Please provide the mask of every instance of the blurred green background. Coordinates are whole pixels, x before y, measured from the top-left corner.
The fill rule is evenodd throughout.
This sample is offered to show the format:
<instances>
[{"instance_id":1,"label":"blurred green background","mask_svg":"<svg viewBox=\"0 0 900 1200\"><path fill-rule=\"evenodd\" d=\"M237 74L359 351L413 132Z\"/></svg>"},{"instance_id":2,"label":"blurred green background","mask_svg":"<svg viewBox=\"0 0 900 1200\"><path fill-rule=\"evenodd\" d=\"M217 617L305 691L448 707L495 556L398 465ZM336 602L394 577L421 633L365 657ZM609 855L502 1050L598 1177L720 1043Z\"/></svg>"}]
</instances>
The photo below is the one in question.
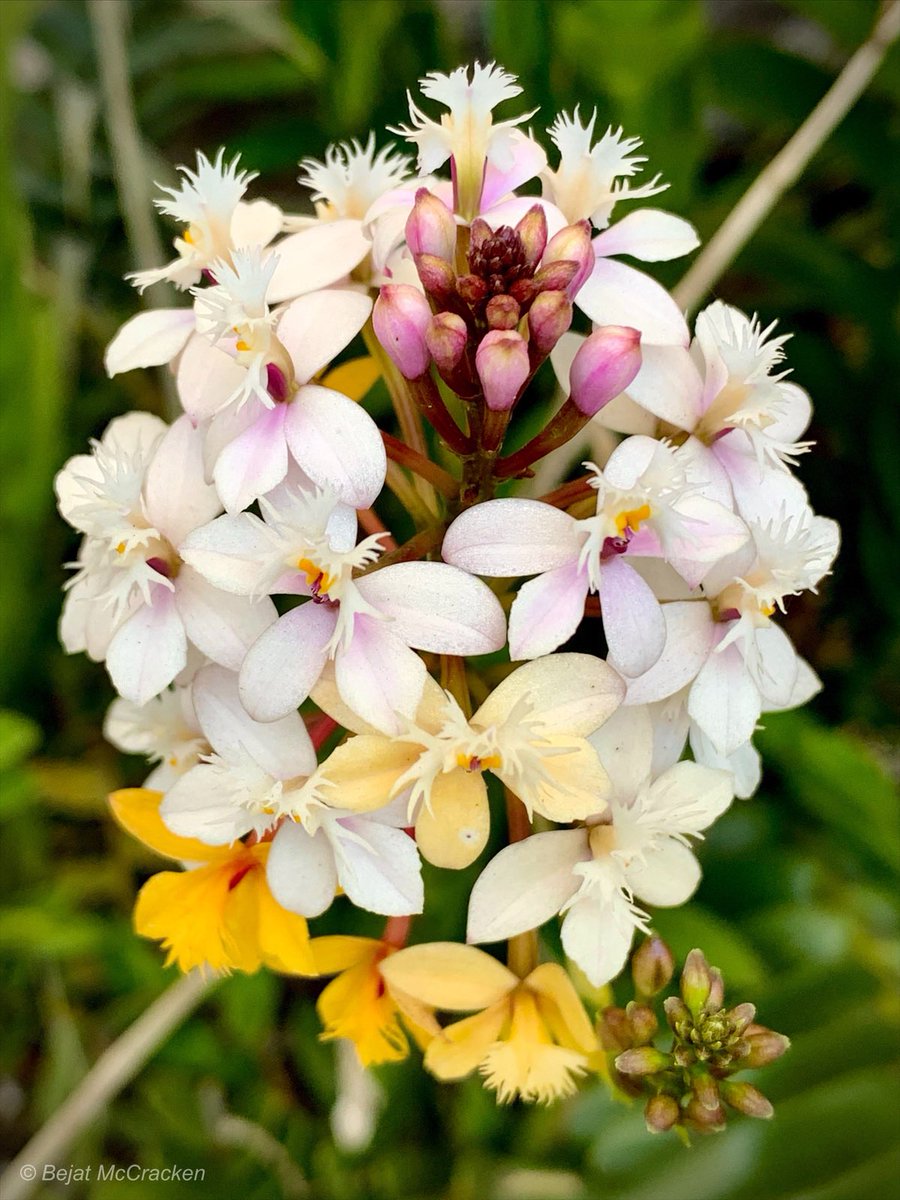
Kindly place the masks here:
<instances>
[{"instance_id":1,"label":"blurred green background","mask_svg":"<svg viewBox=\"0 0 900 1200\"><path fill-rule=\"evenodd\" d=\"M716 294L794 332L788 363L814 398L816 451L801 463L816 508L842 522L844 550L822 593L793 603L786 624L827 685L809 711L769 718L758 741L768 764L760 795L727 814L701 848L705 877L695 902L658 922L680 956L697 943L725 973L732 1000L754 1000L764 1021L792 1037L795 1048L760 1080L778 1110L771 1124L743 1120L691 1150L645 1133L640 1110L612 1103L599 1083L551 1110L499 1109L476 1081L440 1088L413 1061L377 1072L384 1107L371 1147L355 1155L334 1149L327 1117L334 1099L334 1048L316 1041L315 985L266 975L230 978L166 1044L65 1160L205 1166L206 1183L70 1185L65 1197L200 1196L495 1200L858 1200L896 1182L897 932L892 895L900 859L895 788L900 722L897 266L900 55L896 46L873 85L717 287ZM0 614L2 888L0 938L4 999L0 1100L5 1156L13 1154L57 1106L100 1052L169 982L156 948L131 934L130 909L137 886L156 864L106 817L105 792L143 773L102 743L100 727L111 690L103 669L60 653L55 634L64 570L76 543L54 513L52 474L115 414L132 407L163 409L156 376L140 371L109 382L102 372L102 348L139 301L120 276L135 266L113 177L89 6L79 0L3 0L2 175L2 556ZM256 187L296 212L308 203L295 183L297 159L405 117L405 92L423 72L492 57L520 75L540 120L577 103L644 139L651 166L673 184L661 202L709 234L822 94L875 19L873 0L483 0L285 0L121 0L140 138L152 178L170 180L173 165L225 144L263 175ZM422 937L461 936L467 878L430 872L432 911L417 927ZM670 285L684 267L674 262L657 272Z\"/></svg>"}]
</instances>

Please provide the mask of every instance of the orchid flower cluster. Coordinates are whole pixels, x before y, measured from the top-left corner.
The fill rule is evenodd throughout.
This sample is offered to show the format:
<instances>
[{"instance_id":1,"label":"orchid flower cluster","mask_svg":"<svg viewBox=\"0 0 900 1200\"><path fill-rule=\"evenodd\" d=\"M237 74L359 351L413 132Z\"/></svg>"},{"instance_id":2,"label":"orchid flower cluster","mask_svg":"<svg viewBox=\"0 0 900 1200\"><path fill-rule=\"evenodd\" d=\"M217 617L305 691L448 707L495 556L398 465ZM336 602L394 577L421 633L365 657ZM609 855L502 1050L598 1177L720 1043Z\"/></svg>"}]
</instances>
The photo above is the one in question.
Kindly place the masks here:
<instances>
[{"instance_id":1,"label":"orchid flower cluster","mask_svg":"<svg viewBox=\"0 0 900 1200\"><path fill-rule=\"evenodd\" d=\"M167 366L183 410L170 424L144 411L120 416L56 477L60 513L82 536L60 623L64 647L104 663L117 693L104 727L109 742L154 764L143 787L114 793L111 811L126 830L173 862L141 888L134 923L180 967L331 977L317 1001L326 1038L351 1038L363 1065L402 1059L416 1042L429 1072L446 1081L478 1072L500 1100L553 1101L601 1063L604 1043L582 1000L619 976L654 907L684 904L701 878L693 845L737 797L751 796L761 771L752 736L762 714L804 704L821 685L779 624L789 598L818 587L838 551L836 524L813 513L792 468L805 450L810 401L783 369L785 338L718 300L697 316L693 337L674 298L624 258L649 263L687 255L699 242L690 223L644 202L667 186L645 175L640 140L574 111L549 126L550 153L524 125L535 115L493 116L522 89L495 64L425 77L406 124L393 130L416 154L354 141L300 165L315 213L298 217L247 193L255 177L224 151L198 159L156 203L179 226L172 262L131 277L140 293L168 280L190 303L140 312L120 329L105 353L108 374ZM429 908L421 860L445 872L480 866L469 900L466 943L415 941L415 917ZM534 495L535 464L600 425L614 450L546 495ZM309 933L332 903L386 917L381 937ZM516 417L533 418L536 374L560 389L557 411L524 443ZM379 429L361 401L377 383L393 400L395 431ZM563 957L540 953L536 930L559 917ZM383 525L385 487L402 540Z\"/></svg>"}]
</instances>

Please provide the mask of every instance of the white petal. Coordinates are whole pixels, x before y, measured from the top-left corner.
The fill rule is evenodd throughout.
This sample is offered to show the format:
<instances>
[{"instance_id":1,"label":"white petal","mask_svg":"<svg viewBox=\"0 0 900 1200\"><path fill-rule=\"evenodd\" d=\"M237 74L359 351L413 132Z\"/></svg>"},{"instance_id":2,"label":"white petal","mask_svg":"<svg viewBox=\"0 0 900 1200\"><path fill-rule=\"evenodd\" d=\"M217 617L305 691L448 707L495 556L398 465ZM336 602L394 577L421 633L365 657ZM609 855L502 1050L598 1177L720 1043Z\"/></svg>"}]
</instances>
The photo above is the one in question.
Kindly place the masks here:
<instances>
[{"instance_id":1,"label":"white petal","mask_svg":"<svg viewBox=\"0 0 900 1200\"><path fill-rule=\"evenodd\" d=\"M539 833L504 848L486 866L472 889L468 914L467 941L471 943L488 943L504 940L540 926L559 912L577 890L580 882L572 869L576 862L589 860L590 853L584 828Z\"/></svg>"},{"instance_id":2,"label":"white petal","mask_svg":"<svg viewBox=\"0 0 900 1200\"><path fill-rule=\"evenodd\" d=\"M393 634L408 645L426 651L462 656L484 654L502 648L506 640L506 624L502 607L494 594L484 583L456 567L438 562L407 562L386 567L358 580L357 587L367 601L389 617L388 627Z\"/></svg>"},{"instance_id":3,"label":"white petal","mask_svg":"<svg viewBox=\"0 0 900 1200\"><path fill-rule=\"evenodd\" d=\"M256 601L221 591L208 583L190 567L185 565L181 570L176 581L176 604L188 637L193 644L211 660L232 670L238 670L248 649L265 630L276 620L277 614L272 601L266 598Z\"/></svg>"},{"instance_id":4,"label":"white petal","mask_svg":"<svg viewBox=\"0 0 900 1200\"><path fill-rule=\"evenodd\" d=\"M203 432L194 426L186 414L174 422L159 444L147 471L144 487L145 505L150 520L176 548L192 529L209 521L219 513L222 507L215 487L205 481L203 462Z\"/></svg>"},{"instance_id":5,"label":"white petal","mask_svg":"<svg viewBox=\"0 0 900 1200\"><path fill-rule=\"evenodd\" d=\"M799 658L789 637L778 625L771 623L756 630L755 639L757 655L747 662L761 695L763 708L767 710L782 708L789 705L796 685L799 667Z\"/></svg>"},{"instance_id":6,"label":"white petal","mask_svg":"<svg viewBox=\"0 0 900 1200\"><path fill-rule=\"evenodd\" d=\"M197 717L204 734L215 752L228 762L247 753L259 767L274 778L283 780L310 775L316 768L316 755L303 721L298 714L292 713L277 721L264 723L253 720L244 708L239 695L237 674L217 665L208 665L199 672L192 685L192 694Z\"/></svg>"},{"instance_id":7,"label":"white petal","mask_svg":"<svg viewBox=\"0 0 900 1200\"><path fill-rule=\"evenodd\" d=\"M343 502L358 508L370 507L382 489L386 471L386 454L378 428L365 410L358 404L337 392L320 386L307 385L301 388L288 410L285 432L291 452L297 463L318 486L331 488Z\"/></svg>"},{"instance_id":8,"label":"white petal","mask_svg":"<svg viewBox=\"0 0 900 1200\"><path fill-rule=\"evenodd\" d=\"M695 761L705 766L732 773L735 796L740 799L748 799L754 794L761 780L762 770L761 756L750 741L746 743L728 756L720 754L702 731L695 724L690 731L690 742Z\"/></svg>"},{"instance_id":9,"label":"white petal","mask_svg":"<svg viewBox=\"0 0 900 1200\"><path fill-rule=\"evenodd\" d=\"M283 908L310 918L320 915L330 906L337 889L337 873L332 846L323 829L311 837L299 823L287 821L276 832L267 861L266 878L272 895Z\"/></svg>"},{"instance_id":10,"label":"white petal","mask_svg":"<svg viewBox=\"0 0 900 1200\"><path fill-rule=\"evenodd\" d=\"M697 248L700 240L694 227L683 219L667 212L652 208L643 208L630 213L594 238L593 244L597 254L604 257L623 254L648 262L665 261L681 257Z\"/></svg>"},{"instance_id":11,"label":"white petal","mask_svg":"<svg viewBox=\"0 0 900 1200\"><path fill-rule=\"evenodd\" d=\"M661 419L685 430L693 430L701 414L700 408L703 386L701 378L688 349L681 345L648 345L642 347L642 357L640 371L627 389L627 395L644 409Z\"/></svg>"},{"instance_id":12,"label":"white petal","mask_svg":"<svg viewBox=\"0 0 900 1200\"><path fill-rule=\"evenodd\" d=\"M600 987L617 976L623 970L632 942L635 926L624 900L616 894L607 904L587 898L577 901L567 913L561 927L561 940L566 953L581 969L594 987Z\"/></svg>"},{"instance_id":13,"label":"white petal","mask_svg":"<svg viewBox=\"0 0 900 1200\"><path fill-rule=\"evenodd\" d=\"M351 833L353 838L337 837L335 847L339 881L349 899L359 907L387 916L397 916L423 912L424 892L419 855L414 840L401 829L395 829L372 820L359 817L344 817L336 824ZM358 844L357 837L364 840L365 845Z\"/></svg>"},{"instance_id":14,"label":"white petal","mask_svg":"<svg viewBox=\"0 0 900 1200\"><path fill-rule=\"evenodd\" d=\"M347 220L319 223L313 227L282 239L274 249L279 261L267 291L267 301L272 304L324 288L348 275L362 260L370 250L372 244L362 235L359 221Z\"/></svg>"},{"instance_id":15,"label":"white petal","mask_svg":"<svg viewBox=\"0 0 900 1200\"><path fill-rule=\"evenodd\" d=\"M780 711L799 707L804 705L822 690L822 682L816 673L806 661L798 656L797 661L797 676L790 696L786 704L775 708L765 705L765 711Z\"/></svg>"},{"instance_id":16,"label":"white petal","mask_svg":"<svg viewBox=\"0 0 900 1200\"><path fill-rule=\"evenodd\" d=\"M263 522L253 514L242 513L233 515L226 514L192 531L180 547L181 558L215 587L241 595L252 595L259 586L261 564L271 550L272 544Z\"/></svg>"},{"instance_id":17,"label":"white petal","mask_svg":"<svg viewBox=\"0 0 900 1200\"><path fill-rule=\"evenodd\" d=\"M236 205L231 220L230 229L232 245L239 248L255 246L266 247L281 231L284 219L282 211L275 205L264 199L252 201L241 201Z\"/></svg>"},{"instance_id":18,"label":"white petal","mask_svg":"<svg viewBox=\"0 0 900 1200\"><path fill-rule=\"evenodd\" d=\"M653 723L654 743L651 774L655 776L660 774L676 763L682 757L692 724L687 711L687 701L688 691L686 689L672 697L648 706Z\"/></svg>"},{"instance_id":19,"label":"white petal","mask_svg":"<svg viewBox=\"0 0 900 1200\"><path fill-rule=\"evenodd\" d=\"M251 812L235 802L231 794L223 789L222 768L216 765L202 763L195 766L177 779L162 801L160 814L167 828L173 833L182 837L195 838L209 845L230 845L252 829L256 823Z\"/></svg>"},{"instance_id":20,"label":"white petal","mask_svg":"<svg viewBox=\"0 0 900 1200\"><path fill-rule=\"evenodd\" d=\"M336 625L336 613L329 607L309 602L301 605L278 619L249 649L240 670L239 689L242 703L254 719L265 722L277 720L285 716L301 704L317 681L328 656L328 646Z\"/></svg>"},{"instance_id":21,"label":"white petal","mask_svg":"<svg viewBox=\"0 0 900 1200\"><path fill-rule=\"evenodd\" d=\"M510 611L509 632L510 657L515 661L549 654L573 636L584 615L584 605L588 590L588 576L578 567L577 560L556 569L548 571L527 582L519 589Z\"/></svg>"},{"instance_id":22,"label":"white petal","mask_svg":"<svg viewBox=\"0 0 900 1200\"><path fill-rule=\"evenodd\" d=\"M151 603L142 605L119 629L110 642L106 657L106 665L113 683L120 695L138 704L143 704L164 689L185 666L187 658L187 644L184 626L176 608L172 591L161 584L151 587Z\"/></svg>"},{"instance_id":23,"label":"white petal","mask_svg":"<svg viewBox=\"0 0 900 1200\"><path fill-rule=\"evenodd\" d=\"M284 479L288 468L288 454L285 433L287 410L293 405L277 405L273 408L266 410L247 428L225 446L216 458L214 473L215 482L224 507L231 513L239 512L270 491Z\"/></svg>"},{"instance_id":24,"label":"white petal","mask_svg":"<svg viewBox=\"0 0 900 1200\"><path fill-rule=\"evenodd\" d=\"M246 369L238 364L233 357L201 335L195 335L188 342L178 364L176 379L178 394L185 411L196 421L206 420L214 415L234 396L241 391L246 379Z\"/></svg>"},{"instance_id":25,"label":"white petal","mask_svg":"<svg viewBox=\"0 0 900 1200\"><path fill-rule=\"evenodd\" d=\"M598 258L593 273L576 294L575 303L598 325L622 325L638 329L642 335L642 348L645 343L689 345L689 332L684 317L674 300L657 282L641 272L612 259Z\"/></svg>"},{"instance_id":26,"label":"white petal","mask_svg":"<svg viewBox=\"0 0 900 1200\"><path fill-rule=\"evenodd\" d=\"M720 651L713 652L689 690L688 710L691 717L721 753L730 754L751 738L761 711L761 702L758 689L752 680L737 646L733 644Z\"/></svg>"},{"instance_id":27,"label":"white petal","mask_svg":"<svg viewBox=\"0 0 900 1200\"><path fill-rule=\"evenodd\" d=\"M623 680L603 660L591 655L575 653L559 653L536 659L519 667L497 686L474 715L472 720L483 727L502 723L521 698L527 697L546 734L586 737L602 724L619 705L625 691Z\"/></svg>"},{"instance_id":28,"label":"white petal","mask_svg":"<svg viewBox=\"0 0 900 1200\"><path fill-rule=\"evenodd\" d=\"M365 293L346 289L334 289L303 296L291 303L280 318L275 332L290 354L298 382L306 383L343 350L363 327L372 309L372 301Z\"/></svg>"},{"instance_id":29,"label":"white petal","mask_svg":"<svg viewBox=\"0 0 900 1200\"><path fill-rule=\"evenodd\" d=\"M662 604L662 611L666 626L666 639L662 654L648 671L628 681L627 704L644 704L671 696L693 680L706 661L712 651L716 627L709 604L703 600ZM610 655L610 665L617 666L614 657Z\"/></svg>"},{"instance_id":30,"label":"white petal","mask_svg":"<svg viewBox=\"0 0 900 1200\"><path fill-rule=\"evenodd\" d=\"M627 870L628 884L643 902L656 906L667 907L683 904L693 895L700 881L701 873L699 863L690 849L668 836L657 842L645 851L645 861L634 861Z\"/></svg>"},{"instance_id":31,"label":"white petal","mask_svg":"<svg viewBox=\"0 0 900 1200\"><path fill-rule=\"evenodd\" d=\"M535 500L510 498L490 501L471 507L454 520L443 539L442 554L444 560L473 573L493 577L528 575L555 569L577 559L583 539L574 520L562 510Z\"/></svg>"},{"instance_id":32,"label":"white petal","mask_svg":"<svg viewBox=\"0 0 900 1200\"><path fill-rule=\"evenodd\" d=\"M631 801L650 777L653 757L653 726L649 710L645 706L635 707L622 706L597 730L587 738L596 751L611 781L614 795L619 801Z\"/></svg>"},{"instance_id":33,"label":"white petal","mask_svg":"<svg viewBox=\"0 0 900 1200\"><path fill-rule=\"evenodd\" d=\"M421 658L392 633L388 624L365 616L356 616L353 635L348 646L339 648L335 655L335 677L338 690L345 703L364 720L381 731L391 734L399 732L401 724L397 714L413 718L421 699L427 672Z\"/></svg>"},{"instance_id":34,"label":"white petal","mask_svg":"<svg viewBox=\"0 0 900 1200\"><path fill-rule=\"evenodd\" d=\"M651 784L644 799L644 807L663 822L667 831L674 833L692 833L706 828L725 812L734 797L731 773L688 761L675 764Z\"/></svg>"},{"instance_id":35,"label":"white petal","mask_svg":"<svg viewBox=\"0 0 900 1200\"><path fill-rule=\"evenodd\" d=\"M137 368L157 366L170 362L180 351L196 326L193 308L161 309L135 315L120 328L105 352L104 363L109 377Z\"/></svg>"},{"instance_id":36,"label":"white petal","mask_svg":"<svg viewBox=\"0 0 900 1200\"><path fill-rule=\"evenodd\" d=\"M661 606L650 588L635 570L620 557L607 560L601 568L599 592L604 629L608 643L610 657L624 676L635 677L645 673L661 656L665 644L666 628Z\"/></svg>"}]
</instances>

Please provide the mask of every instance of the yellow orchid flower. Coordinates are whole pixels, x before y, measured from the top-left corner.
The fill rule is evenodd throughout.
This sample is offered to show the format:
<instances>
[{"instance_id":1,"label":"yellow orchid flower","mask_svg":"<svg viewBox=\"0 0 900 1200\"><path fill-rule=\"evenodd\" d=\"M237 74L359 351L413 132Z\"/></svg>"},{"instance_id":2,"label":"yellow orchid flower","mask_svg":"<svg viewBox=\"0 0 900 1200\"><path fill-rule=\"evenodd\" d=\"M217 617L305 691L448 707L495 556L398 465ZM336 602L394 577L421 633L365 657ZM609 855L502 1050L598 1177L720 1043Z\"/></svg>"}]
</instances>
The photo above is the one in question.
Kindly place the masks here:
<instances>
[{"instance_id":1,"label":"yellow orchid flower","mask_svg":"<svg viewBox=\"0 0 900 1200\"><path fill-rule=\"evenodd\" d=\"M266 882L265 868L271 842L214 847L169 832L158 811L163 794L144 788L118 790L110 796L111 809L119 825L150 848L167 857L180 860L188 867L182 871L163 871L151 877L139 892L134 913L135 930L141 935L161 941L167 953L166 966L174 962L185 972L197 966L216 970L253 972L263 965L280 972L311 975L316 973L305 919L282 908L273 898Z\"/></svg>"},{"instance_id":2,"label":"yellow orchid flower","mask_svg":"<svg viewBox=\"0 0 900 1200\"><path fill-rule=\"evenodd\" d=\"M597 1038L573 985L562 967L554 963L542 963L522 978L486 953L474 947L453 943L432 943L401 949L380 965L387 985L427 1006L450 1012L475 1011L473 1015L448 1025L427 1044L424 1064L439 1080L461 1079L477 1069L502 1104L518 1098L530 1102L548 1103L574 1093L577 1078L585 1073L598 1047Z\"/></svg>"},{"instance_id":3,"label":"yellow orchid flower","mask_svg":"<svg viewBox=\"0 0 900 1200\"><path fill-rule=\"evenodd\" d=\"M422 1050L440 1030L430 1011L423 1005L390 989L381 973L381 964L397 949L382 940L351 936L334 935L315 938L310 944L319 975L337 974L318 997L317 1009L324 1028L321 1040L345 1038L353 1042L360 1062L364 1067L402 1060L407 1056L410 1045L399 1017Z\"/></svg>"}]
</instances>

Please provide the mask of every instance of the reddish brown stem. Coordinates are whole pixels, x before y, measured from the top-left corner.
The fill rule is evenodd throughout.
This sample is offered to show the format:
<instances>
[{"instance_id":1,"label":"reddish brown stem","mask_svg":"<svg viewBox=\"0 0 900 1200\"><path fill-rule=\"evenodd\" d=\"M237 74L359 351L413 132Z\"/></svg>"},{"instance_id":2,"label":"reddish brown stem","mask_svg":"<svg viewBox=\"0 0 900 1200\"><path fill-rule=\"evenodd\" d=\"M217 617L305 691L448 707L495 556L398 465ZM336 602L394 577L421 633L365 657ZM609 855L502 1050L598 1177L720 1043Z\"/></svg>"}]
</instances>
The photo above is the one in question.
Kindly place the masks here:
<instances>
[{"instance_id":1,"label":"reddish brown stem","mask_svg":"<svg viewBox=\"0 0 900 1200\"><path fill-rule=\"evenodd\" d=\"M372 508L356 510L359 524L367 535L382 534L381 544L387 552L397 549L397 542L389 532L379 516Z\"/></svg>"},{"instance_id":2,"label":"reddish brown stem","mask_svg":"<svg viewBox=\"0 0 900 1200\"><path fill-rule=\"evenodd\" d=\"M471 453L473 446L471 439L460 428L446 407L435 381L430 372L416 379L407 381L410 392L416 405L448 448L458 455L463 455Z\"/></svg>"},{"instance_id":3,"label":"reddish brown stem","mask_svg":"<svg viewBox=\"0 0 900 1200\"><path fill-rule=\"evenodd\" d=\"M521 474L533 463L569 441L592 419L582 413L569 398L544 429L519 450L497 462L494 475L499 479L511 478Z\"/></svg>"},{"instance_id":4,"label":"reddish brown stem","mask_svg":"<svg viewBox=\"0 0 900 1200\"><path fill-rule=\"evenodd\" d=\"M591 476L586 475L577 479L568 482L539 498L543 502L559 508L566 508L580 500L589 498L595 494L595 489L591 487L590 482Z\"/></svg>"},{"instance_id":5,"label":"reddish brown stem","mask_svg":"<svg viewBox=\"0 0 900 1200\"><path fill-rule=\"evenodd\" d=\"M384 443L388 458L426 480L447 498L454 498L457 494L459 486L458 481L448 472L406 444L387 432L382 431L381 435Z\"/></svg>"},{"instance_id":6,"label":"reddish brown stem","mask_svg":"<svg viewBox=\"0 0 900 1200\"><path fill-rule=\"evenodd\" d=\"M306 728L314 748L317 752L324 743L339 726L337 721L323 712L309 717L306 721Z\"/></svg>"},{"instance_id":7,"label":"reddish brown stem","mask_svg":"<svg viewBox=\"0 0 900 1200\"><path fill-rule=\"evenodd\" d=\"M522 841L532 833L531 821L524 805L520 799L506 787L504 789L507 817L509 843Z\"/></svg>"},{"instance_id":8,"label":"reddish brown stem","mask_svg":"<svg viewBox=\"0 0 900 1200\"><path fill-rule=\"evenodd\" d=\"M412 922L412 915L389 917L386 922L382 936L382 942L396 949L400 949L404 947L408 939Z\"/></svg>"},{"instance_id":9,"label":"reddish brown stem","mask_svg":"<svg viewBox=\"0 0 900 1200\"><path fill-rule=\"evenodd\" d=\"M359 573L365 575L398 562L414 561L425 558L428 553L436 548L441 544L446 528L445 524L441 523L422 530L393 550L383 555Z\"/></svg>"}]
</instances>

